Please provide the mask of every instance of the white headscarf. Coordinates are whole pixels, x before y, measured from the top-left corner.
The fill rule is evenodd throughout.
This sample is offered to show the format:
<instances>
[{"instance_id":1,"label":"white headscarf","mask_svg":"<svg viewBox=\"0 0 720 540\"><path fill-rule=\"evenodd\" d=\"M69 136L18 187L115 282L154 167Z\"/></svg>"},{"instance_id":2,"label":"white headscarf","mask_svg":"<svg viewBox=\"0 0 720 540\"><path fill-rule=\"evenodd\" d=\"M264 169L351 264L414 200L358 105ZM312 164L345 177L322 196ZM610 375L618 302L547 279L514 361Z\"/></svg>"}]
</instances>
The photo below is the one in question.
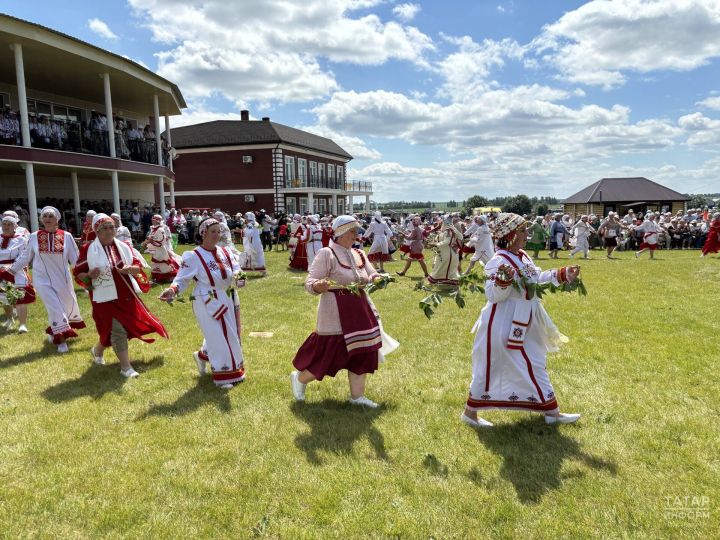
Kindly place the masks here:
<instances>
[{"instance_id":1,"label":"white headscarf","mask_svg":"<svg viewBox=\"0 0 720 540\"><path fill-rule=\"evenodd\" d=\"M335 239L348 231L352 229L359 229L360 225L356 218L352 216L348 215L344 215L336 217L332 224L333 234L333 239Z\"/></svg>"},{"instance_id":2,"label":"white headscarf","mask_svg":"<svg viewBox=\"0 0 720 540\"><path fill-rule=\"evenodd\" d=\"M52 206L46 206L41 210L40 215L41 216L47 213L53 213L57 219L58 221L62 218L60 211L56 208Z\"/></svg>"}]
</instances>

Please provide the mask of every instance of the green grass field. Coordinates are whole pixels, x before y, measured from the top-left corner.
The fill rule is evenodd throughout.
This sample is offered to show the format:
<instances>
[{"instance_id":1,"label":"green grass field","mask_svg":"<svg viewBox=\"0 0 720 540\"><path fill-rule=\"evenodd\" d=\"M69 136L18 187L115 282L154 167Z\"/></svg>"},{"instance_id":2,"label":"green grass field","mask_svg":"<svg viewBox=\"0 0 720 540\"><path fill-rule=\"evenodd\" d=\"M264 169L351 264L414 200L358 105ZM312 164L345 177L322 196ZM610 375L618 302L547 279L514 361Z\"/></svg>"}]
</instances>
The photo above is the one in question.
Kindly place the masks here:
<instances>
[{"instance_id":1,"label":"green grass field","mask_svg":"<svg viewBox=\"0 0 720 540\"><path fill-rule=\"evenodd\" d=\"M167 326L172 338L149 345L134 341L130 349L141 378L127 381L119 375L116 357L108 350L106 366L92 366L89 350L96 339L87 296L78 294L89 327L71 345L71 354L60 355L45 340L46 314L40 302L30 307L30 334L0 336L0 538L585 538L720 538L720 421L718 411L720 259L700 259L697 252L660 252L655 262L620 253L621 260L607 261L595 250L593 260L581 261L588 297L558 293L543 300L550 315L571 341L548 364L562 410L584 414L579 424L551 428L531 413L495 412L484 415L497 426L479 433L459 422L470 378L471 328L483 304L482 295L472 295L465 310L446 302L430 322L420 311L413 280L406 278L373 295L387 331L403 344L369 380L367 395L383 405L373 412L348 406L347 379L341 376L308 386L308 402L293 403L288 378L294 353L313 328L317 300L304 292L302 275L286 271L286 254L269 255L269 277L251 280L241 292L247 381L230 391L216 390L209 377L199 379L191 354L202 341L188 303L169 306L157 301L158 286L146 298L147 304ZM251 331L274 332L273 338L249 338ZM538 262L544 269L568 263L544 259ZM692 516L676 511L689 506Z\"/></svg>"}]
</instances>

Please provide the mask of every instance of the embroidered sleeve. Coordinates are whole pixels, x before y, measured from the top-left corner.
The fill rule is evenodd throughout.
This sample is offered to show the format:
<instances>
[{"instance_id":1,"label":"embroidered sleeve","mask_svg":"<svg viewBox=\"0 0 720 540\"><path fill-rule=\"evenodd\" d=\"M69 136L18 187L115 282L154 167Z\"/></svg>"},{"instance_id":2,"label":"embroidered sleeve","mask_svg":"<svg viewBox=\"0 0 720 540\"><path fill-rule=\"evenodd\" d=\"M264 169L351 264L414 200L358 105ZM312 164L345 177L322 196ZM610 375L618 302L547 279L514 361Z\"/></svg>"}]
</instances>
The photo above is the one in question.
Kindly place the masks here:
<instances>
[{"instance_id":1,"label":"embroidered sleeve","mask_svg":"<svg viewBox=\"0 0 720 540\"><path fill-rule=\"evenodd\" d=\"M181 266L173 281L171 286L175 288L177 292L181 292L187 289L191 281L197 274L197 265L195 261L198 257L193 250L183 253Z\"/></svg>"}]
</instances>

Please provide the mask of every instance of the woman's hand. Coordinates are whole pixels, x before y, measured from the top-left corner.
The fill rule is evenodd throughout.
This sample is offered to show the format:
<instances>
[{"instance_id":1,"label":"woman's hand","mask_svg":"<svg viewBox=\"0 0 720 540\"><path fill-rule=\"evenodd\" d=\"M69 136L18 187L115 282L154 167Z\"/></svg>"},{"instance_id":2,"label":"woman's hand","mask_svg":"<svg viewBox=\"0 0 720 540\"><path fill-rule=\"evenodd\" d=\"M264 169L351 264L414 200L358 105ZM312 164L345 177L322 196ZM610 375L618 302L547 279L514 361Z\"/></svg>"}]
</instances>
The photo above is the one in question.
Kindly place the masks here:
<instances>
[{"instance_id":1,"label":"woman's hand","mask_svg":"<svg viewBox=\"0 0 720 540\"><path fill-rule=\"evenodd\" d=\"M94 268L88 272L88 276L92 279L96 279L100 276L102 272L100 268Z\"/></svg>"},{"instance_id":2,"label":"woman's hand","mask_svg":"<svg viewBox=\"0 0 720 540\"><path fill-rule=\"evenodd\" d=\"M580 272L580 266L578 265L575 265L567 267L567 278L570 283L572 283L579 276Z\"/></svg>"},{"instance_id":3,"label":"woman's hand","mask_svg":"<svg viewBox=\"0 0 720 540\"><path fill-rule=\"evenodd\" d=\"M162 291L161 295L159 297L160 300L168 302L172 301L176 295L176 291L174 287L170 287Z\"/></svg>"},{"instance_id":4,"label":"woman's hand","mask_svg":"<svg viewBox=\"0 0 720 540\"><path fill-rule=\"evenodd\" d=\"M502 264L498 266L497 273L501 275L504 280L510 280L514 279L515 275L515 269L510 265L506 264Z\"/></svg>"},{"instance_id":5,"label":"woman's hand","mask_svg":"<svg viewBox=\"0 0 720 540\"><path fill-rule=\"evenodd\" d=\"M315 282L312 287L315 292L320 294L324 293L328 291L330 287L330 283L325 279L322 279Z\"/></svg>"}]
</instances>

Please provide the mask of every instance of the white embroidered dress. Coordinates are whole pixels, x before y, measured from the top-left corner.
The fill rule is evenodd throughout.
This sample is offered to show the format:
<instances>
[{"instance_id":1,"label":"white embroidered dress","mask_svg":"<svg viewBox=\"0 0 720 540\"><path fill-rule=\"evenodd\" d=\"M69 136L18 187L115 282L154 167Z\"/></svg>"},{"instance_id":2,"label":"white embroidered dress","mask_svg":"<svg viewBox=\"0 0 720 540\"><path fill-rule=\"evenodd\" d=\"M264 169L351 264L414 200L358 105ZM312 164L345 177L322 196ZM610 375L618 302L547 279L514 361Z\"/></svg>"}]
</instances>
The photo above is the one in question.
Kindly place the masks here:
<instances>
[{"instance_id":1,"label":"white embroidered dress","mask_svg":"<svg viewBox=\"0 0 720 540\"><path fill-rule=\"evenodd\" d=\"M519 281L519 272L532 283L553 283L558 286L564 278L564 269L543 271L535 265L531 257L521 250L517 255L505 250L498 250L494 257L485 265L485 272L491 278L486 281L485 291L488 301L473 329L476 333L472 354L472 378L467 406L473 410L491 408L555 412L559 409L546 367L546 353L557 351L562 343L567 341L550 319L537 296L530 298L523 286L518 290L510 284L504 284L495 280L499 265L512 266L516 272L515 280Z\"/></svg>"},{"instance_id":2,"label":"white embroidered dress","mask_svg":"<svg viewBox=\"0 0 720 540\"><path fill-rule=\"evenodd\" d=\"M58 229L54 234L41 230L31 234L27 247L11 266L11 272L18 276L23 273L23 268L33 264L32 276L33 284L48 313L49 326L45 332L53 337L53 342L57 344L64 338L77 337L75 329L85 328L85 324L81 316L74 289L72 275L68 265L74 266L79 256L79 251L72 235L68 232Z\"/></svg>"},{"instance_id":3,"label":"white embroidered dress","mask_svg":"<svg viewBox=\"0 0 720 540\"><path fill-rule=\"evenodd\" d=\"M193 312L204 336L203 344L200 350L200 357L209 362L212 368L215 385L241 382L245 376L243 354L240 338L239 304L237 300L237 290L232 291L233 298L226 292L234 283L233 275L240 270L239 259L230 249L220 247L211 252L198 246L196 250L184 252L180 269L172 284L180 292L184 291L194 279L195 283L192 305Z\"/></svg>"}]
</instances>

